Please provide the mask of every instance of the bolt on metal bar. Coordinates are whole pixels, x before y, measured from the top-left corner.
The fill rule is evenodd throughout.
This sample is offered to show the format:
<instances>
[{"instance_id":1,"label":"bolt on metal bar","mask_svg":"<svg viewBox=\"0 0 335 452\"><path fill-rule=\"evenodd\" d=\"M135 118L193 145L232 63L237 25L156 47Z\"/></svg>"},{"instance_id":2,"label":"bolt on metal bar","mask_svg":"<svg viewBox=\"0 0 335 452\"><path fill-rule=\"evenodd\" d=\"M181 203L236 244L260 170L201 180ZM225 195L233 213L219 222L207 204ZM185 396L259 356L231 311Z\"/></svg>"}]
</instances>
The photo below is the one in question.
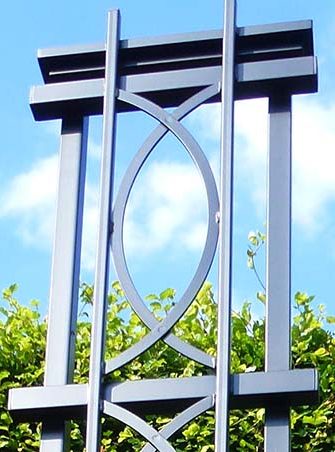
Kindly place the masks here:
<instances>
[{"instance_id":1,"label":"bolt on metal bar","mask_svg":"<svg viewBox=\"0 0 335 452\"><path fill-rule=\"evenodd\" d=\"M87 452L98 452L100 436L101 388L105 334L105 322L107 303L109 271L111 226L112 222L111 214L113 190L115 133L116 105L117 58L119 43L119 10L111 10L108 15L108 24L106 54L106 65L103 122L103 131L102 154L100 185L99 218L99 224L96 261L93 311L93 318L91 344L88 403L87 428L86 442Z\"/></svg>"},{"instance_id":2,"label":"bolt on metal bar","mask_svg":"<svg viewBox=\"0 0 335 452\"><path fill-rule=\"evenodd\" d=\"M78 300L79 278L81 247L83 209L87 145L88 119L78 118L71 119L65 118L62 123L59 174L57 212L53 254L48 325L45 376L44 382L45 386L65 385L71 383L74 364L75 340ZM61 420L47 421L43 425L40 451L45 452L64 452L67 447L67 436L65 423Z\"/></svg>"},{"instance_id":3,"label":"bolt on metal bar","mask_svg":"<svg viewBox=\"0 0 335 452\"><path fill-rule=\"evenodd\" d=\"M218 323L217 367L216 398L216 414L215 447L216 452L227 452L229 448L229 405L230 383L230 344L231 302L232 256L233 176L234 94L235 43L236 25L236 0L225 0L223 47L222 96L221 131L220 215L219 238L219 266Z\"/></svg>"},{"instance_id":4,"label":"bolt on metal bar","mask_svg":"<svg viewBox=\"0 0 335 452\"><path fill-rule=\"evenodd\" d=\"M291 293L291 271L290 267L291 251L291 95L285 94L269 97L269 137L267 205L267 266L266 285L267 293L266 316L266 371L283 371L291 369L291 305L290 301ZM265 433L265 452L286 452L290 450L290 409L286 406L279 408L274 406L266 410Z\"/></svg>"}]
</instances>

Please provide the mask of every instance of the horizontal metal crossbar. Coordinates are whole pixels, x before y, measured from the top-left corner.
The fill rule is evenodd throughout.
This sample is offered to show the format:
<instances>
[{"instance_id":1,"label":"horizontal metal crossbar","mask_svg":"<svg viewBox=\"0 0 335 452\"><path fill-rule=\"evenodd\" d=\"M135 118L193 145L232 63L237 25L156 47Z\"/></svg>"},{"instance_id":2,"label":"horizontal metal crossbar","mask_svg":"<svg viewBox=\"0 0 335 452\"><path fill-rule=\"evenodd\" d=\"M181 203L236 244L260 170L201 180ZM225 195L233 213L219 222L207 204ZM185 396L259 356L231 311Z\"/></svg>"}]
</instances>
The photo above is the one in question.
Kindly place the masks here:
<instances>
[{"instance_id":1,"label":"horizontal metal crossbar","mask_svg":"<svg viewBox=\"0 0 335 452\"><path fill-rule=\"evenodd\" d=\"M104 399L109 402L120 405L134 412L149 413L168 413L181 411L201 399L215 394L215 376L204 376L176 379L127 381L120 383L106 384L104 392ZM278 402L282 405L293 406L318 403L318 378L316 369L300 369L296 370L273 372L257 372L232 375L231 408L247 408L272 406ZM18 421L42 420L54 416L63 416L69 419L85 417L87 406L87 385L67 385L63 386L21 388L17 388L9 390L9 402L8 406L12 416Z\"/></svg>"},{"instance_id":2,"label":"horizontal metal crossbar","mask_svg":"<svg viewBox=\"0 0 335 452\"><path fill-rule=\"evenodd\" d=\"M204 67L217 66L221 64L222 58L222 29L212 31L196 32L138 39L126 39L120 41L119 60L119 75L139 74ZM298 21L266 25L241 27L237 29L236 46L237 63L255 61L279 59L313 55L312 21ZM105 45L77 46L40 50L38 52L38 60L45 83L54 83L84 79L103 78L105 69Z\"/></svg>"},{"instance_id":3,"label":"horizontal metal crossbar","mask_svg":"<svg viewBox=\"0 0 335 452\"><path fill-rule=\"evenodd\" d=\"M182 34L159 37L124 40L120 41L118 65L118 87L144 97L163 107L176 107L203 88L221 82L222 60L222 30ZM272 92L280 90L295 94L313 92L317 91L317 69L314 55L312 21L300 21L277 24L245 27L237 28L236 45L234 99L241 99L270 96ZM102 114L103 94L106 51L105 45L91 45L42 50L38 51L38 58L45 85L32 88L30 102L33 113L36 120L56 119L74 115L85 116ZM135 110L132 106L117 102L117 112ZM219 102L220 98L219 94L206 102Z\"/></svg>"},{"instance_id":4,"label":"horizontal metal crossbar","mask_svg":"<svg viewBox=\"0 0 335 452\"><path fill-rule=\"evenodd\" d=\"M86 411L87 405L87 399L88 385L83 385L69 384L58 386L49 386L22 388L17 388L9 390L8 403L8 409L11 413L14 419L20 422L23 421L46 420L54 418L56 414L62 419L82 418Z\"/></svg>"},{"instance_id":5,"label":"horizontal metal crossbar","mask_svg":"<svg viewBox=\"0 0 335 452\"><path fill-rule=\"evenodd\" d=\"M304 93L315 91L317 87L317 68L315 56L238 64L236 70L236 80L235 99L262 97L269 95L275 89L288 90L291 94ZM102 114L104 87L104 79L93 79L43 85L32 88L30 95L30 102L33 113L36 120L57 119L65 116L78 115L88 116ZM220 82L221 72L221 65L212 67L162 72L155 74L126 75L121 77L118 86L124 90L139 94L165 107L170 107L179 104L204 87ZM134 109L131 105L118 102L118 111L130 111ZM217 95L210 99L210 102L220 101Z\"/></svg>"}]
</instances>

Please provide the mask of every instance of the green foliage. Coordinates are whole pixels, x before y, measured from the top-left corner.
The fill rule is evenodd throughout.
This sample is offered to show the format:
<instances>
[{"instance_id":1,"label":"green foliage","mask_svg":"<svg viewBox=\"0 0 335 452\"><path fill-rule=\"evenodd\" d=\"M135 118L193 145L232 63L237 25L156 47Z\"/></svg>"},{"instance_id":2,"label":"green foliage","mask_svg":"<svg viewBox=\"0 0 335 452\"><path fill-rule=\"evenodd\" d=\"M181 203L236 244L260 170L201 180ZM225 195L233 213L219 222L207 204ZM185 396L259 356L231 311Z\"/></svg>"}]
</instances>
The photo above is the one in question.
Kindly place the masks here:
<instances>
[{"instance_id":1,"label":"green foliage","mask_svg":"<svg viewBox=\"0 0 335 452\"><path fill-rule=\"evenodd\" d=\"M260 249L262 249L265 243L266 239L265 234L259 231L251 231L248 235L248 241L249 243L247 251L247 265L249 269L253 270L255 276L263 290L261 292L257 292L257 298L263 303L265 303L265 286L260 276L256 267L256 258Z\"/></svg>"},{"instance_id":2,"label":"green foliage","mask_svg":"<svg viewBox=\"0 0 335 452\"><path fill-rule=\"evenodd\" d=\"M38 451L39 425L29 424L14 424L6 408L7 403L6 396L9 388L42 384L46 330L46 319L41 319L37 302L33 301L29 307L21 306L15 298L15 284L3 292L3 301L1 305L0 329L0 449L8 451ZM302 451L335 451L335 445L335 338L331 328L335 317L327 317L323 307L313 308L313 297L298 292L295 297L295 314L292 333L293 366L302 368L315 366L319 369L321 394L320 403L317 407L302 407L292 411L292 449ZM165 377L183 377L206 374L208 370L180 355L163 343L159 342L131 363L114 372L111 378L115 381ZM231 364L233 373L258 371L264 369L264 320L252 316L250 303L245 303L239 311L232 314L232 345ZM175 335L215 356L216 347L216 323L217 309L211 285L206 282L193 304L174 329ZM132 311L119 284L115 282L111 289L107 322L106 349L106 359L110 359L134 344L147 333L147 329ZM247 410L233 410L230 417L231 451L263 451L264 409ZM76 360L73 380L77 383L85 383L88 379L90 333L89 313L91 309L93 288L84 284L81 291L82 305L77 329ZM211 410L190 423L173 441L176 451L189 451L206 452L213 451L214 416ZM143 441L135 432L112 419L103 419L102 451L119 452L139 451L143 445ZM163 319L174 303L174 290L168 289L157 295L148 295L147 302L157 319ZM84 451L83 438L85 434L85 424L72 422L72 452ZM148 416L147 421L159 430L169 421L166 416Z\"/></svg>"},{"instance_id":3,"label":"green foliage","mask_svg":"<svg viewBox=\"0 0 335 452\"><path fill-rule=\"evenodd\" d=\"M38 447L39 437L38 425L20 424L14 427L11 417L6 409L7 401L7 392L9 388L30 386L43 384L44 360L46 325L45 321L41 321L38 309L38 302L32 301L29 307L21 306L14 296L17 286L13 285L3 291L3 303L0 308L1 315L0 326L0 440L0 449L11 451L36 451Z\"/></svg>"}]
</instances>

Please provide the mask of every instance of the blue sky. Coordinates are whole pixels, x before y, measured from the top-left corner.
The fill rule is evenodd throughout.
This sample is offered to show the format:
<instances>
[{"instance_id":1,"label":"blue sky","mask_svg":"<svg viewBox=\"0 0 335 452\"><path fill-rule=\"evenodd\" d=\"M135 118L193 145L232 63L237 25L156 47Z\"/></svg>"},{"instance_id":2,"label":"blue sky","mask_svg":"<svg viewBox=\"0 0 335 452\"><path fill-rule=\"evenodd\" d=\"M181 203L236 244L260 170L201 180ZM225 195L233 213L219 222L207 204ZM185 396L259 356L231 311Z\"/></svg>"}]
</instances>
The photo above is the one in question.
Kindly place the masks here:
<instances>
[{"instance_id":1,"label":"blue sky","mask_svg":"<svg viewBox=\"0 0 335 452\"><path fill-rule=\"evenodd\" d=\"M48 295L56 186L59 122L35 123L29 108L28 94L30 86L42 83L36 58L37 49L67 45L104 42L105 36L107 11L115 6L121 9L123 38L222 28L223 4L222 0L198 1L148 1L121 0L92 2L85 1L29 2L20 1L4 4L0 20L2 69L0 121L1 126L0 173L0 251L2 258L0 281L1 289L16 281L20 287L19 297L23 302L36 297L46 306ZM293 145L293 208L292 289L305 291L316 295L318 302L326 304L331 312L335 311L333 296L333 270L335 266L335 87L334 77L335 61L335 6L333 0L252 1L240 0L238 4L238 26L313 18L316 50L319 63L319 94L296 97L294 101ZM136 184L127 213L126 250L131 272L142 294L163 290L168 286L177 287L179 295L194 271L200 255L206 218L206 209L201 182L190 161L175 141L169 139L157 149ZM250 230L262 229L265 221L264 191L265 187L266 100L242 102L236 105L236 166L234 303L239 306L245 298L252 299L259 288L253 274L246 267L247 234ZM82 268L82 280L93 281L97 201L98 169L100 150L101 118L94 118L90 125L89 160ZM117 154L118 170L116 177L118 183L129 160L152 127L153 121L136 114L120 117ZM205 150L215 173L218 166L218 144L219 124L218 107L197 110L186 122ZM210 276L215 285L216 271Z\"/></svg>"}]
</instances>

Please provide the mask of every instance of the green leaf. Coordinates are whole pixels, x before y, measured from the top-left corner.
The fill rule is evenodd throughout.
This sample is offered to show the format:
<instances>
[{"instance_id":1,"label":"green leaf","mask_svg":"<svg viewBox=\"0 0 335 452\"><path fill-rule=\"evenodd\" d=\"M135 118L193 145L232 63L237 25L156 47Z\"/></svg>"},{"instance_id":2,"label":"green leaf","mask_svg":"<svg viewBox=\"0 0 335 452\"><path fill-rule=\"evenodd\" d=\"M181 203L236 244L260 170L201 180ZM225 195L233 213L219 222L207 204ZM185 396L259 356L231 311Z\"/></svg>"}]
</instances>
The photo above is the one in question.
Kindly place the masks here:
<instances>
[{"instance_id":1,"label":"green leaf","mask_svg":"<svg viewBox=\"0 0 335 452\"><path fill-rule=\"evenodd\" d=\"M257 292L257 299L263 303L264 305L266 302L266 296L264 292L259 292L261 291Z\"/></svg>"},{"instance_id":2,"label":"green leaf","mask_svg":"<svg viewBox=\"0 0 335 452\"><path fill-rule=\"evenodd\" d=\"M160 293L159 298L162 300L169 299L173 299L175 296L175 290L171 288L168 288Z\"/></svg>"},{"instance_id":3,"label":"green leaf","mask_svg":"<svg viewBox=\"0 0 335 452\"><path fill-rule=\"evenodd\" d=\"M323 415L318 415L320 416L304 416L303 419L303 423L310 424L314 426L317 426L327 422L327 417Z\"/></svg>"},{"instance_id":4,"label":"green leaf","mask_svg":"<svg viewBox=\"0 0 335 452\"><path fill-rule=\"evenodd\" d=\"M327 354L327 352L325 348L323 347L321 347L312 353L317 356L322 356L326 354Z\"/></svg>"},{"instance_id":5,"label":"green leaf","mask_svg":"<svg viewBox=\"0 0 335 452\"><path fill-rule=\"evenodd\" d=\"M3 370L1 371L0 372L0 382L2 382L2 380L8 378L10 376L10 372L7 370Z\"/></svg>"},{"instance_id":6,"label":"green leaf","mask_svg":"<svg viewBox=\"0 0 335 452\"><path fill-rule=\"evenodd\" d=\"M156 301L152 302L150 304L151 308L152 306L153 311L158 311L162 309L161 303L160 303Z\"/></svg>"},{"instance_id":7,"label":"green leaf","mask_svg":"<svg viewBox=\"0 0 335 452\"><path fill-rule=\"evenodd\" d=\"M155 294L150 294L145 297L145 299L148 301L157 300L160 298Z\"/></svg>"},{"instance_id":8,"label":"green leaf","mask_svg":"<svg viewBox=\"0 0 335 452\"><path fill-rule=\"evenodd\" d=\"M250 231L248 235L248 241L254 246L258 246L259 244L259 240L257 236L257 233L253 231Z\"/></svg>"}]
</instances>

